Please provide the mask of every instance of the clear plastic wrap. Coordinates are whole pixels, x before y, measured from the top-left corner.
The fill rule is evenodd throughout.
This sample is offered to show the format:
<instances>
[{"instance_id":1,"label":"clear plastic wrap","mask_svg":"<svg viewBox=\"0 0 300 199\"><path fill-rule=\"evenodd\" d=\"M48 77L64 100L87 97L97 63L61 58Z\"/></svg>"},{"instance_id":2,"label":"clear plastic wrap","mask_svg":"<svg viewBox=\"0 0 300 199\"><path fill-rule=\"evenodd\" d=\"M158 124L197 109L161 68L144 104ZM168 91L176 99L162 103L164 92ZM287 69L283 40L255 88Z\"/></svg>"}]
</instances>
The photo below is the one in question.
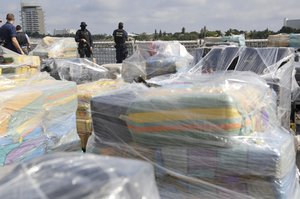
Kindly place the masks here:
<instances>
[{"instance_id":1,"label":"clear plastic wrap","mask_svg":"<svg viewBox=\"0 0 300 199\"><path fill-rule=\"evenodd\" d=\"M2 46L0 46L0 55L10 54L11 55L19 55L19 54L6 48Z\"/></svg>"},{"instance_id":2,"label":"clear plastic wrap","mask_svg":"<svg viewBox=\"0 0 300 199\"><path fill-rule=\"evenodd\" d=\"M289 47L300 48L300 34L290 34L289 39L290 39L289 43Z\"/></svg>"},{"instance_id":3,"label":"clear plastic wrap","mask_svg":"<svg viewBox=\"0 0 300 199\"><path fill-rule=\"evenodd\" d=\"M69 38L63 37L65 38L52 37L46 36L48 37L44 37L34 50L30 52L30 54L44 58L76 58L77 56L77 44L74 39L75 38Z\"/></svg>"},{"instance_id":4,"label":"clear plastic wrap","mask_svg":"<svg viewBox=\"0 0 300 199\"><path fill-rule=\"evenodd\" d=\"M284 34L270 35L268 38L268 46L273 47L287 47L300 48L300 34L296 34L293 33L289 34Z\"/></svg>"},{"instance_id":5,"label":"clear plastic wrap","mask_svg":"<svg viewBox=\"0 0 300 199\"><path fill-rule=\"evenodd\" d=\"M49 72L51 76L52 76L57 79L62 80L73 81L79 84L85 83L92 82L102 79L109 79L116 78L116 76L107 69L87 59L79 58L75 58L71 59L51 59L46 61L45 60L43 65L44 70ZM48 67L48 70L45 69L45 67Z\"/></svg>"},{"instance_id":6,"label":"clear plastic wrap","mask_svg":"<svg viewBox=\"0 0 300 199\"><path fill-rule=\"evenodd\" d=\"M236 35L224 36L222 37L223 41L228 42L234 43L238 46L241 47L246 46L246 44L245 35L243 34L239 34L241 35Z\"/></svg>"},{"instance_id":7,"label":"clear plastic wrap","mask_svg":"<svg viewBox=\"0 0 300 199\"><path fill-rule=\"evenodd\" d=\"M33 56L21 55L11 51L5 48L0 46L0 75L14 74L14 75L18 74L33 73L31 74L36 73L39 71L40 65L40 58L36 56Z\"/></svg>"},{"instance_id":8,"label":"clear plastic wrap","mask_svg":"<svg viewBox=\"0 0 300 199\"><path fill-rule=\"evenodd\" d=\"M204 40L204 44L206 47L213 46L223 45L228 46L230 45L239 47L246 46L246 44L245 35L243 34L239 35L234 35L219 37L205 37Z\"/></svg>"},{"instance_id":9,"label":"clear plastic wrap","mask_svg":"<svg viewBox=\"0 0 300 199\"><path fill-rule=\"evenodd\" d=\"M158 88L148 88L137 85L131 85L124 89L109 93L92 99L91 105L94 130L94 134L88 145L88 151L100 154L145 160L155 165L155 172L162 198L259 198L296 199L300 197L300 193L298 172L295 163L295 153L294 138L290 133L280 126L276 113L277 102L275 93L262 78L251 72L236 72L228 73L181 75L163 82L162 87Z\"/></svg>"},{"instance_id":10,"label":"clear plastic wrap","mask_svg":"<svg viewBox=\"0 0 300 199\"><path fill-rule=\"evenodd\" d=\"M286 129L290 128L291 101L292 79L292 74L294 70L294 50L290 48L252 48L218 47L213 49L193 67L189 69L189 73L212 73L216 71L225 71L229 70L244 71L251 71L263 77L276 92L278 101L278 118L280 119L281 123Z\"/></svg>"},{"instance_id":11,"label":"clear plastic wrap","mask_svg":"<svg viewBox=\"0 0 300 199\"><path fill-rule=\"evenodd\" d=\"M238 55L240 51L240 48L234 47L217 47L209 49L205 48L200 48L195 51L199 53L203 51L210 51L204 55L203 58L199 59L195 66L194 65L190 71L192 73L199 73L197 72L204 73L209 73L215 71L222 71L227 70L230 66L231 64Z\"/></svg>"},{"instance_id":12,"label":"clear plastic wrap","mask_svg":"<svg viewBox=\"0 0 300 199\"><path fill-rule=\"evenodd\" d=\"M187 52L186 48L177 41L168 42L158 41L152 42L143 44L139 44L136 46L136 50L132 56L127 59L123 61L122 68L122 78L127 82L133 82L136 77L141 77L148 79L157 76L167 74L175 73L181 68L190 65L194 58Z\"/></svg>"},{"instance_id":13,"label":"clear plastic wrap","mask_svg":"<svg viewBox=\"0 0 300 199\"><path fill-rule=\"evenodd\" d=\"M276 35L272 35L268 36L268 46L271 47L289 47L289 35L287 34L278 34Z\"/></svg>"},{"instance_id":14,"label":"clear plastic wrap","mask_svg":"<svg viewBox=\"0 0 300 199\"><path fill-rule=\"evenodd\" d=\"M111 73L117 77L117 78L121 78L121 74L122 64L105 64L101 65L101 66L109 70L110 72Z\"/></svg>"},{"instance_id":15,"label":"clear plastic wrap","mask_svg":"<svg viewBox=\"0 0 300 199\"><path fill-rule=\"evenodd\" d=\"M17 199L21 198L26 199L54 198L59 199L78 199L87 198L116 199L160 199L155 181L153 167L149 164L145 162L109 157L104 157L93 155L87 155L72 153L56 153L58 154L48 155L34 160L30 162L12 166L4 169L4 171L0 170L0 198L13 199Z\"/></svg>"},{"instance_id":16,"label":"clear plastic wrap","mask_svg":"<svg viewBox=\"0 0 300 199\"><path fill-rule=\"evenodd\" d=\"M4 77L0 78L0 84L7 85L4 89L0 91L0 156L0 165L10 164L21 161L25 161L52 151L58 151L79 150L79 138L76 131L76 120L77 98L76 84L71 82L65 82L53 80L49 75L43 74L39 74L29 78L25 76L10 77L11 79Z\"/></svg>"},{"instance_id":17,"label":"clear plastic wrap","mask_svg":"<svg viewBox=\"0 0 300 199\"><path fill-rule=\"evenodd\" d=\"M120 80L110 80L106 79L108 80L101 80L94 82L83 84L77 86L78 94L78 107L76 115L77 125L77 131L80 137L82 142L81 145L83 150L85 150L88 138L92 133L93 128L92 127L92 119L90 105L92 98L100 95L104 95L105 93L110 92L114 90L120 89L124 86L124 82Z\"/></svg>"}]
</instances>

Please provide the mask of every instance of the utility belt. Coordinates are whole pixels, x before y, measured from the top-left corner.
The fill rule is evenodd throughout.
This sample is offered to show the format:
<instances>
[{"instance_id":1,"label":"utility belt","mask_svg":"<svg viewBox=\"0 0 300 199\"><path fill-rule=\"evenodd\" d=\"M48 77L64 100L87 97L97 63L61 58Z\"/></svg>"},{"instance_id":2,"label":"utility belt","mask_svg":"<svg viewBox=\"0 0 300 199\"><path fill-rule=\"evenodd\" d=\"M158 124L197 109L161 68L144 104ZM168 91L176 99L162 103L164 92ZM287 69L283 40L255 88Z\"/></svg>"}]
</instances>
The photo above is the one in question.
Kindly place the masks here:
<instances>
[{"instance_id":1,"label":"utility belt","mask_svg":"<svg viewBox=\"0 0 300 199\"><path fill-rule=\"evenodd\" d=\"M87 44L79 44L78 48L89 48L91 47Z\"/></svg>"},{"instance_id":2,"label":"utility belt","mask_svg":"<svg viewBox=\"0 0 300 199\"><path fill-rule=\"evenodd\" d=\"M124 42L124 44L117 44L116 43L115 48L127 48L127 46Z\"/></svg>"}]
</instances>

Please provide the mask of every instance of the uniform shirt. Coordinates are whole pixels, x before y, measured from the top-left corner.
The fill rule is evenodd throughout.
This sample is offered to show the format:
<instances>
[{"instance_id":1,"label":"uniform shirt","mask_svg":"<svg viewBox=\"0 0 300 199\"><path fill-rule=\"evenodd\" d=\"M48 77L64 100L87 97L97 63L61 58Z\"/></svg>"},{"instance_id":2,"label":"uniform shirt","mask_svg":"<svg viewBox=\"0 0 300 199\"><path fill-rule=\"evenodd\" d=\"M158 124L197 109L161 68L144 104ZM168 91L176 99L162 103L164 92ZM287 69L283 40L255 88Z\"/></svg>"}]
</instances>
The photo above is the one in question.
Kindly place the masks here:
<instances>
[{"instance_id":1,"label":"uniform shirt","mask_svg":"<svg viewBox=\"0 0 300 199\"><path fill-rule=\"evenodd\" d=\"M81 43L81 39L85 39L86 40L88 45L90 46L88 47L92 47L93 45L92 37L90 32L87 29L83 30L79 29L81 30L79 30L76 32L75 41L78 42L79 42L79 46L80 48L84 47L85 44L82 41Z\"/></svg>"},{"instance_id":2,"label":"uniform shirt","mask_svg":"<svg viewBox=\"0 0 300 199\"><path fill-rule=\"evenodd\" d=\"M26 33L21 31L17 32L17 37L16 37L18 41L20 46L23 47L28 45L29 43L29 39Z\"/></svg>"},{"instance_id":3,"label":"uniform shirt","mask_svg":"<svg viewBox=\"0 0 300 199\"><path fill-rule=\"evenodd\" d=\"M122 29L118 29L113 32L114 40L117 45L120 44L118 45L122 44L126 44L125 43L128 37L128 35L126 31Z\"/></svg>"},{"instance_id":4,"label":"uniform shirt","mask_svg":"<svg viewBox=\"0 0 300 199\"><path fill-rule=\"evenodd\" d=\"M1 39L5 42L3 46L15 52L19 53L19 52L14 45L13 46L12 39L13 37L17 37L16 28L11 23L7 22L0 28L0 35Z\"/></svg>"}]
</instances>

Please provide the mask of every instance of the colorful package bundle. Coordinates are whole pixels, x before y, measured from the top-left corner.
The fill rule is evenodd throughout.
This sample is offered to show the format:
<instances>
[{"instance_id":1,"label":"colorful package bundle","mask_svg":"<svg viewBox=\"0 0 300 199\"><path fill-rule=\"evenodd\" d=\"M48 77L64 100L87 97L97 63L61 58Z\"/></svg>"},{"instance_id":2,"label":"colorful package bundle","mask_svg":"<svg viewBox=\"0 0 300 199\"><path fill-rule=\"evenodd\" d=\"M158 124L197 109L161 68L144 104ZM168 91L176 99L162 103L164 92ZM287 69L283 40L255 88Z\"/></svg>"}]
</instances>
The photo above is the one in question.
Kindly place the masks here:
<instances>
[{"instance_id":1,"label":"colorful package bundle","mask_svg":"<svg viewBox=\"0 0 300 199\"><path fill-rule=\"evenodd\" d=\"M10 82L16 82L15 86L6 89L0 92L0 121L1 125L0 132L0 149L1 165L10 164L16 162L28 160L54 150L61 151L79 149L79 139L76 130L76 117L75 113L77 108L77 98L76 85L71 82L60 82L52 79L46 75L37 76L37 77L18 82L14 79Z\"/></svg>"},{"instance_id":2,"label":"colorful package bundle","mask_svg":"<svg viewBox=\"0 0 300 199\"><path fill-rule=\"evenodd\" d=\"M183 145L171 146L152 146L145 150L141 150L137 148L137 151L142 154L141 157L146 157L153 161L164 169L158 170L156 175L164 176L172 172L178 173L185 176L206 181L225 188L256 198L295 198L299 197L299 187L297 174L297 170L295 164L295 152L293 150L294 141L292 136L282 129L279 128L265 134L259 135L250 139L241 139L232 148L224 148L209 146L188 147ZM140 143L139 147L144 146L149 143ZM177 177L177 181L180 181L181 177ZM187 136L186 139L191 138Z\"/></svg>"},{"instance_id":3,"label":"colorful package bundle","mask_svg":"<svg viewBox=\"0 0 300 199\"><path fill-rule=\"evenodd\" d=\"M193 57L188 53L184 46L182 46L178 41L171 42L167 42L158 41L145 44L138 44L135 53L130 57L123 62L122 67L122 78L127 82L133 82L135 78L141 76L144 78L149 79L156 76L175 73L182 67L186 67L193 61Z\"/></svg>"},{"instance_id":4,"label":"colorful package bundle","mask_svg":"<svg viewBox=\"0 0 300 199\"><path fill-rule=\"evenodd\" d=\"M32 52L30 52L31 55L38 56L44 58L76 58L77 56L77 44L74 39L75 38L65 38L51 37L47 36L42 39L42 40Z\"/></svg>"},{"instance_id":5,"label":"colorful package bundle","mask_svg":"<svg viewBox=\"0 0 300 199\"><path fill-rule=\"evenodd\" d=\"M19 164L0 169L0 198L12 199L25 198L23 199L56 198L72 199L91 198L99 198L107 199L111 198L118 199L159 199L158 189L155 180L153 168L149 163L139 161L108 157L104 157L92 155L85 155L74 153L57 153L39 158L26 163ZM24 182L28 183L24 187Z\"/></svg>"},{"instance_id":6,"label":"colorful package bundle","mask_svg":"<svg viewBox=\"0 0 300 199\"><path fill-rule=\"evenodd\" d=\"M88 138L91 134L93 129L92 126L92 121L91 110L90 105L92 98L100 95L104 95L106 93L114 90L121 89L124 83L122 81L118 80L100 80L94 82L83 84L77 86L78 94L78 108L76 114L77 127L77 131L80 137L82 142L81 143L82 149L84 149L85 150L88 139Z\"/></svg>"},{"instance_id":7,"label":"colorful package bundle","mask_svg":"<svg viewBox=\"0 0 300 199\"><path fill-rule=\"evenodd\" d=\"M292 76L294 69L293 59L294 55L294 49L290 48L252 48L244 47L246 48L224 47L217 47L213 49L194 66L187 71L187 73L198 74L210 73L233 70L238 71L250 71L259 75L264 78L277 94L277 114L282 126L289 130L290 126L291 104Z\"/></svg>"},{"instance_id":8,"label":"colorful package bundle","mask_svg":"<svg viewBox=\"0 0 300 199\"><path fill-rule=\"evenodd\" d=\"M0 46L0 56L1 54L3 60L1 61L0 62L0 75L17 75L29 73L30 74L34 74L38 72L40 65L40 58L36 56L33 56L21 55L11 51Z\"/></svg>"},{"instance_id":9,"label":"colorful package bundle","mask_svg":"<svg viewBox=\"0 0 300 199\"><path fill-rule=\"evenodd\" d=\"M264 80L254 73L246 72L233 72L231 73L217 73L206 75L182 75L164 82L161 88L147 88L133 85L122 90L94 98L91 105L94 128L94 134L88 145L88 151L101 154L146 160L156 166L156 175L161 195L165 198L295 198L300 198L300 191L298 174L295 165L295 157L294 138L279 125L276 114L276 100L275 93Z\"/></svg>"}]
</instances>

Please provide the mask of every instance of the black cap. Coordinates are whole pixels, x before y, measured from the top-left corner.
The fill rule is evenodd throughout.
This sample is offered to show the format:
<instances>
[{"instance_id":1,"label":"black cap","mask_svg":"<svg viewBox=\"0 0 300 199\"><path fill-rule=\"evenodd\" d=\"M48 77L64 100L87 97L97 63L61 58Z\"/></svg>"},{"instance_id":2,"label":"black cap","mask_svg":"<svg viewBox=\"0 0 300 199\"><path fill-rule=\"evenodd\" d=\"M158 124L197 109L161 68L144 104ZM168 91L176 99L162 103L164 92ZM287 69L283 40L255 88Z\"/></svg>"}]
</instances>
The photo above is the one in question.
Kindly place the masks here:
<instances>
[{"instance_id":1,"label":"black cap","mask_svg":"<svg viewBox=\"0 0 300 199\"><path fill-rule=\"evenodd\" d=\"M84 22L81 22L80 26L82 26L86 27L88 25Z\"/></svg>"},{"instance_id":2,"label":"black cap","mask_svg":"<svg viewBox=\"0 0 300 199\"><path fill-rule=\"evenodd\" d=\"M119 22L118 26L119 28L123 28L124 25L123 22Z\"/></svg>"},{"instance_id":3,"label":"black cap","mask_svg":"<svg viewBox=\"0 0 300 199\"><path fill-rule=\"evenodd\" d=\"M23 28L19 25L17 25L16 28L17 31L22 29Z\"/></svg>"}]
</instances>

